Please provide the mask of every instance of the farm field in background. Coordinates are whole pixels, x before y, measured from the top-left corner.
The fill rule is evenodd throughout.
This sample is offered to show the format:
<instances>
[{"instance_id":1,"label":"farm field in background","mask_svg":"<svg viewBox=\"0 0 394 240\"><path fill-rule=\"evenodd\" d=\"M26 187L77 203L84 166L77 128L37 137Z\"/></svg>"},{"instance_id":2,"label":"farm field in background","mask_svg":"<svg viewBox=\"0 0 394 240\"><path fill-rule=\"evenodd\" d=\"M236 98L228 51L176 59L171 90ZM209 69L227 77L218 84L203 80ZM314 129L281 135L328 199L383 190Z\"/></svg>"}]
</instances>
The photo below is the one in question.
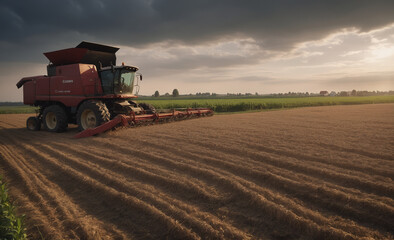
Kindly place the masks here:
<instances>
[{"instance_id":1,"label":"farm field in background","mask_svg":"<svg viewBox=\"0 0 394 240\"><path fill-rule=\"evenodd\" d=\"M25 121L30 114L0 114L0 173L7 180L11 198L16 199L21 213L25 214L29 237L33 239L55 239L350 239L394 239L394 148L393 144L394 128L394 103L344 106L331 106L216 116L144 127L119 130L84 139L72 139L77 132L76 126L70 128L68 132L59 134L42 131L32 132L25 129Z\"/></svg>"},{"instance_id":2,"label":"farm field in background","mask_svg":"<svg viewBox=\"0 0 394 240\"><path fill-rule=\"evenodd\" d=\"M0 114L9 114L26 113L35 113L36 107L25 105L21 105L23 106L0 106Z\"/></svg>"},{"instance_id":3,"label":"farm field in background","mask_svg":"<svg viewBox=\"0 0 394 240\"><path fill-rule=\"evenodd\" d=\"M189 107L192 108L210 108L217 112L234 112L275 109L303 107L314 106L341 105L366 104L389 103L394 103L394 95L389 95L387 96L376 96L354 97L288 97L284 98L270 97L250 97L238 98L228 97L222 98L218 97L200 98L183 96L174 98L172 97L149 98L145 97L137 98L136 101L150 103L158 109L185 108ZM0 114L21 113L34 113L37 108L30 106L0 106Z\"/></svg>"},{"instance_id":4,"label":"farm field in background","mask_svg":"<svg viewBox=\"0 0 394 240\"><path fill-rule=\"evenodd\" d=\"M175 99L177 98L169 99L167 98L163 100L142 99L140 100L151 104L157 108L161 109L182 108L188 107L192 108L205 107L213 109L216 112L236 112L243 111L262 110L273 109L290 108L301 107L316 106L339 105L361 104L382 103L394 103L394 95L390 96L378 96L356 97L304 97L270 98L241 98L237 99L229 98L182 99Z\"/></svg>"}]
</instances>

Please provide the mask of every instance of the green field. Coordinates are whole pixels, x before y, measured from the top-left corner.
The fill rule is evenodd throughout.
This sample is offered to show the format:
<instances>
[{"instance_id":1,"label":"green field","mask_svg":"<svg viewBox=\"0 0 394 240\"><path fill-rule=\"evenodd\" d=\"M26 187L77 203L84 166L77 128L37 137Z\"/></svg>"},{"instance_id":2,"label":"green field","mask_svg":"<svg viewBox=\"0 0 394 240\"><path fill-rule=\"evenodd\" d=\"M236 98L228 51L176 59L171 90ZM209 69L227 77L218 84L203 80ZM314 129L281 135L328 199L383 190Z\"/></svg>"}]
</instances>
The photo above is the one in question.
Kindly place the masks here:
<instances>
[{"instance_id":1,"label":"green field","mask_svg":"<svg viewBox=\"0 0 394 240\"><path fill-rule=\"evenodd\" d=\"M136 99L140 102L145 102L153 105L158 109L187 108L210 108L219 113L228 112L257 111L261 110L280 109L300 107L318 106L339 105L365 104L386 103L394 103L394 95L390 95L386 96L376 96L354 97L298 97L276 98L266 98L262 97L250 98L193 98L189 99L185 98L161 98L157 99L151 98L146 98ZM15 113L34 113L37 108L29 106L0 106L0 114Z\"/></svg>"},{"instance_id":2,"label":"green field","mask_svg":"<svg viewBox=\"0 0 394 240\"><path fill-rule=\"evenodd\" d=\"M232 112L249 111L260 110L277 109L301 107L316 106L339 105L365 104L384 103L394 103L394 95L390 96L378 96L356 97L306 97L284 98L254 98L232 99L225 98L209 99L178 99L154 100L148 99L143 101L153 105L158 109L185 108L185 107L196 108L205 107L213 109L216 112Z\"/></svg>"},{"instance_id":3,"label":"green field","mask_svg":"<svg viewBox=\"0 0 394 240\"><path fill-rule=\"evenodd\" d=\"M28 106L0 106L0 114L7 114L24 113L35 113L36 107Z\"/></svg>"},{"instance_id":4,"label":"green field","mask_svg":"<svg viewBox=\"0 0 394 240\"><path fill-rule=\"evenodd\" d=\"M0 239L9 239L22 240L27 239L26 230L24 224L24 216L16 216L16 209L13 203L10 201L7 187L3 180L2 176L0 176Z\"/></svg>"}]
</instances>

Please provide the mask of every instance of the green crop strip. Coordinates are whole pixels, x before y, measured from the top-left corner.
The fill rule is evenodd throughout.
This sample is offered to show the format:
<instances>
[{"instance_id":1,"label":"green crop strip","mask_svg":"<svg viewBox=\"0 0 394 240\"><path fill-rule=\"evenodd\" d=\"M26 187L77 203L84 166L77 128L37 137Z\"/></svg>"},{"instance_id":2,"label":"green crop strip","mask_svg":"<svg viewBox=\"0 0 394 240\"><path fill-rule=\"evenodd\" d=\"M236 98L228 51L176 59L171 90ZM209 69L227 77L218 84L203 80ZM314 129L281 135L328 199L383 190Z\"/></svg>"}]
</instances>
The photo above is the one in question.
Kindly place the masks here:
<instances>
[{"instance_id":1,"label":"green crop strip","mask_svg":"<svg viewBox=\"0 0 394 240\"><path fill-rule=\"evenodd\" d=\"M381 103L394 103L394 96L368 96L366 97L306 97L284 98L254 98L228 99L224 98L212 99L195 99L151 100L149 99L145 100L141 99L140 102L146 102L153 105L158 109L187 108L210 108L217 112L238 112L245 111L264 110L301 107L317 106L340 105L370 104Z\"/></svg>"},{"instance_id":2,"label":"green crop strip","mask_svg":"<svg viewBox=\"0 0 394 240\"><path fill-rule=\"evenodd\" d=\"M38 107L26 106L0 106L0 114L7 114L24 113L35 113L37 108Z\"/></svg>"},{"instance_id":3,"label":"green crop strip","mask_svg":"<svg viewBox=\"0 0 394 240\"><path fill-rule=\"evenodd\" d=\"M333 97L263 97L233 98L224 97L196 98L197 97L190 98L186 97L157 99L149 97L142 97L136 101L139 102L145 102L153 105L157 109L188 108L211 108L216 112L220 112L224 113L229 112L258 111L265 110L291 108L317 106L342 105L370 104L385 103L394 103L394 95L386 95L384 96L361 96L341 97L337 96ZM35 113L38 107L26 106L0 106L0 114L21 113Z\"/></svg>"},{"instance_id":4,"label":"green crop strip","mask_svg":"<svg viewBox=\"0 0 394 240\"><path fill-rule=\"evenodd\" d=\"M9 240L24 240L28 238L25 232L24 221L24 216L20 217L16 216L16 211L15 207L11 202L9 198L7 189L6 185L3 181L2 177L0 175L0 234L0 239Z\"/></svg>"}]
</instances>

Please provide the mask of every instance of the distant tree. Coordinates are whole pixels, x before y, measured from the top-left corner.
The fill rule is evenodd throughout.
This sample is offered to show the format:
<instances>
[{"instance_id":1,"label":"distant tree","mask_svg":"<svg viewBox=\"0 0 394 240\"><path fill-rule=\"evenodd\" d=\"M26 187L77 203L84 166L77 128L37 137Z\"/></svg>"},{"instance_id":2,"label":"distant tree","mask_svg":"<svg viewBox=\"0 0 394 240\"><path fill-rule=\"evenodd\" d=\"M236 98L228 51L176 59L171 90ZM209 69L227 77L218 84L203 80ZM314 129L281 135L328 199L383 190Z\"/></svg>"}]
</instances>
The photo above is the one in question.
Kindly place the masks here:
<instances>
[{"instance_id":1,"label":"distant tree","mask_svg":"<svg viewBox=\"0 0 394 240\"><path fill-rule=\"evenodd\" d=\"M357 95L357 91L354 89L353 91L352 89L351 96L356 96Z\"/></svg>"},{"instance_id":2,"label":"distant tree","mask_svg":"<svg viewBox=\"0 0 394 240\"><path fill-rule=\"evenodd\" d=\"M178 89L174 89L172 93L173 97L178 97L179 96L179 92Z\"/></svg>"},{"instance_id":3,"label":"distant tree","mask_svg":"<svg viewBox=\"0 0 394 240\"><path fill-rule=\"evenodd\" d=\"M165 96L169 96L171 95L167 92L166 94L165 92Z\"/></svg>"},{"instance_id":4,"label":"distant tree","mask_svg":"<svg viewBox=\"0 0 394 240\"><path fill-rule=\"evenodd\" d=\"M323 96L328 96L329 95L328 91L320 91L320 95Z\"/></svg>"},{"instance_id":5,"label":"distant tree","mask_svg":"<svg viewBox=\"0 0 394 240\"><path fill-rule=\"evenodd\" d=\"M339 94L339 96L349 96L348 92L346 91L341 91Z\"/></svg>"},{"instance_id":6,"label":"distant tree","mask_svg":"<svg viewBox=\"0 0 394 240\"><path fill-rule=\"evenodd\" d=\"M159 91L156 90L154 94L154 97L159 97L160 96Z\"/></svg>"}]
</instances>

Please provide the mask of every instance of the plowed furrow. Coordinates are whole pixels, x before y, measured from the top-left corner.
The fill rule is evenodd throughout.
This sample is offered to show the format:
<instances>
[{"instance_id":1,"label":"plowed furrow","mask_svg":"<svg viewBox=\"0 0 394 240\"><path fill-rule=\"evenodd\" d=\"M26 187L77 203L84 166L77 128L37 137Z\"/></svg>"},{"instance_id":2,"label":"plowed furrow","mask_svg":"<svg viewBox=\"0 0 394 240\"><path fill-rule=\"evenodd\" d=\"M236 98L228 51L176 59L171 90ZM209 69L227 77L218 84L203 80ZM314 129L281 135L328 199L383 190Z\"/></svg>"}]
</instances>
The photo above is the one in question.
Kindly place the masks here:
<instances>
[{"instance_id":1,"label":"plowed furrow","mask_svg":"<svg viewBox=\"0 0 394 240\"><path fill-rule=\"evenodd\" d=\"M12 181L18 182L23 184L24 192L27 192L29 196L29 201L34 202L35 207L41 209L34 212L42 212L39 214L39 218L33 218L33 222L40 226L43 226L42 231L47 234L56 239L61 239L62 236L56 233L55 229L63 229L62 221L67 218L63 215L66 213L60 211L58 212L56 208L58 206L51 202L54 201L53 197L49 195L44 187L42 187L46 185L39 181L36 176L28 172L26 172L26 168L20 167L21 165L19 161L15 161L15 158L11 155L7 154L8 150L1 146L0 147L3 155L4 161L3 163L7 170L7 172L11 174L11 180L14 177L19 178ZM54 226L45 227L45 222L52 222ZM67 237L76 237L72 233ZM44 221L40 222L40 218L43 218Z\"/></svg>"},{"instance_id":2,"label":"plowed furrow","mask_svg":"<svg viewBox=\"0 0 394 240\"><path fill-rule=\"evenodd\" d=\"M136 228L137 229L143 229L143 226L137 225L141 220L152 219L163 228L162 230L163 236L167 235L170 228L176 236L181 236L192 239L196 238L195 234L186 229L174 220L153 206L140 199L136 196L130 195L123 191L118 191L110 186L116 183L114 179L103 179L108 181L101 182L97 180L105 175L101 174L85 167L86 172L82 172L75 169L76 163L74 162L72 166L69 166L70 162L61 162L57 159L32 147L25 146L27 151L44 161L47 168L54 172L62 173L51 176L51 180L55 182L62 183L66 181L71 181L73 186L70 186L64 189L68 194L74 198L74 201L84 204L88 203L93 206L99 203L109 207L113 212L109 211L101 212L97 209L101 214L107 214L108 220L114 219L119 216L130 215L132 222L125 222L119 223L119 228L123 228L123 230ZM113 201L123 205L119 210L116 206L111 207ZM83 205L86 211L95 211L93 209ZM97 199L92 198L87 192L95 195ZM74 189L74 186L78 186L78 189ZM88 176L92 173L92 177ZM90 214L98 214L93 212ZM139 213L137 215L132 213ZM89 199L83 199L87 197Z\"/></svg>"},{"instance_id":3,"label":"plowed furrow","mask_svg":"<svg viewBox=\"0 0 394 240\"><path fill-rule=\"evenodd\" d=\"M328 166L334 169L341 170L343 169L353 171L355 170L364 173L378 175L388 177L392 177L393 172L382 166L393 165L388 159L389 155L384 155L384 158L380 158L381 154L363 152L363 154L358 154L359 150L348 150L344 148L336 148L336 145L328 144L318 141L311 142L310 140L300 140L302 139L286 140L287 144L282 146L276 145L276 149L269 147L256 137L247 136L250 140L247 144L236 139L229 138L229 140L235 144L251 149L260 150L258 151L279 155L292 157L316 164L316 166L324 167ZM324 156L325 153L329 153L332 157L328 159L323 157L312 156L298 151L298 149L289 149L289 146L301 145L304 150L313 149L316 153L316 149L319 149L320 156ZM327 146L332 146L334 151L342 154L346 153L346 157L351 158L349 159L338 157L339 154L334 154L330 151L327 150ZM379 163L382 164L380 168Z\"/></svg>"},{"instance_id":4,"label":"plowed furrow","mask_svg":"<svg viewBox=\"0 0 394 240\"><path fill-rule=\"evenodd\" d=\"M335 151L342 152L348 152L363 156L365 156L374 159L378 159L390 161L394 161L394 156L392 155L388 155L376 153L373 153L361 150L362 149L357 149L339 146L332 144L323 143L319 143L319 145L323 146L323 147L331 149Z\"/></svg>"},{"instance_id":5,"label":"plowed furrow","mask_svg":"<svg viewBox=\"0 0 394 240\"><path fill-rule=\"evenodd\" d=\"M394 206L393 159L393 104L377 104L375 105L321 107L268 112L218 116L145 127L112 131L91 138L73 139L73 135L77 132L73 124L66 133L56 134L43 131L33 132L26 130L25 123L28 115L0 115L0 171L9 183L11 196L23 205L18 210L26 214L30 237L39 240L41 231L45 239L393 239Z\"/></svg>"},{"instance_id":6,"label":"plowed furrow","mask_svg":"<svg viewBox=\"0 0 394 240\"><path fill-rule=\"evenodd\" d=\"M352 214L347 214L354 217L364 215L357 210L351 209L349 210L341 208L339 210L338 208L332 209L334 214L324 214L314 210L308 202L308 201L301 202L289 197L274 193L266 188L251 182L244 180L246 179L235 178L238 182L252 191L260 194L268 199L272 199L272 202L280 206L284 206L288 209L290 209L299 216L303 216L307 219L312 221L320 226L328 226L331 228L339 230L338 232L346 232L352 234L363 235L367 237L373 232L368 226L354 226L354 221L352 221L347 218L342 218L337 215L337 211L342 213L339 215L346 215L345 212L349 212ZM376 215L374 221L378 220L378 224L382 224L382 219L376 219ZM335 215L336 221L332 222L332 216ZM368 219L364 218L364 222L369 222ZM321 209L322 206L318 206L320 207L316 209ZM358 213L360 215L355 215ZM377 234L379 232L374 232ZM387 229L390 231L390 228Z\"/></svg>"},{"instance_id":7,"label":"plowed furrow","mask_svg":"<svg viewBox=\"0 0 394 240\"><path fill-rule=\"evenodd\" d=\"M194 148L192 144L188 145L184 144L185 147L191 150L187 151L178 150L174 145L170 151L175 152L180 156L187 156L191 154L196 158L207 159L208 162L213 160L218 161L222 161L221 163L225 165L233 163L237 165L238 162L242 162L242 166L240 168L244 167L247 169L252 168L261 171L269 170L274 172L277 167L282 171L282 175L286 175L288 170L288 173L294 172L293 166L295 165L298 167L305 167L306 163L302 162L294 163L294 159L290 159L283 163L279 162L284 158L273 158L269 155L263 155L257 154L262 157L256 157L252 159L246 154L245 155L241 154L239 156L235 156L234 152L228 148L225 149L228 151L221 151L215 154L216 151L209 151L213 154L201 154L202 150L192 150L193 149L197 149L196 146L200 146L200 143L195 143ZM289 174L285 176L295 180L303 180L297 177L303 177L301 178L309 177L309 180L315 181L323 178L319 175L312 177L316 174L309 174L314 171L299 171L306 175L294 174ZM156 149L160 149L159 143L155 144L154 140L149 142L149 144L156 147ZM337 188L341 188L341 185L337 185ZM168 148L171 146L167 145L166 147ZM217 158L218 155L221 158ZM267 165L267 161L269 162Z\"/></svg>"},{"instance_id":8,"label":"plowed furrow","mask_svg":"<svg viewBox=\"0 0 394 240\"><path fill-rule=\"evenodd\" d=\"M189 223L189 225L194 225L194 229L198 229L203 235L211 235L216 237L220 237L220 234L218 233L202 221L196 220L193 216L189 216L186 212L180 209L176 209L176 207L161 199L161 195L159 194L154 195L148 191L142 191L142 189L151 189L156 192L157 192L156 184L149 186L145 183L139 188L134 187L135 182L132 182L134 177L133 174L127 179L120 175L113 172L108 173L108 169L103 168L95 163L93 164L83 164L85 161L73 158L71 154L64 155L62 152L58 152L54 149L48 146L43 146L44 149L53 156L59 155L57 158L65 158L68 165L72 161L74 162L72 166L74 169L78 169L83 172L88 176L90 176L95 179L99 179L119 191L128 193L134 196L138 196L147 202L159 208L168 215L180 218L184 224ZM177 186L173 186L177 182L167 182L168 187L177 188ZM221 228L228 228L223 224ZM232 231L234 238L236 231ZM209 228L211 233L206 232ZM205 217L210 215L206 213ZM215 225L219 225L218 221Z\"/></svg>"},{"instance_id":9,"label":"plowed furrow","mask_svg":"<svg viewBox=\"0 0 394 240\"><path fill-rule=\"evenodd\" d=\"M20 176L27 176L22 182L26 182L27 187L24 192L29 193L30 201L34 201L37 209L36 212L44 212L44 215L41 213L37 215L38 219L34 219L31 221L38 222L37 225L44 225L43 229L41 231L52 233L59 232L60 235L50 237L52 238L61 239L65 238L65 233L70 238L74 238L84 236L99 236L103 229L106 229L112 237L121 236L113 226L111 229L91 227L82 220L85 217L81 214L82 210L72 203L72 202L58 186L54 184L38 171L37 167L39 166L37 161L29 155L29 157L27 158L17 153L18 151L14 149L10 150L13 154L6 160L11 161L11 159L15 161L14 167L17 166L24 170L25 173ZM42 216L47 216L51 218L47 220L55 225L56 231L46 229L45 221L40 223ZM12 141L13 137L11 136L7 141ZM29 145L25 147L33 147ZM35 169L34 173L31 169ZM95 220L97 222L101 221Z\"/></svg>"},{"instance_id":10,"label":"plowed furrow","mask_svg":"<svg viewBox=\"0 0 394 240\"><path fill-rule=\"evenodd\" d=\"M304 201L306 200L310 203L334 212L338 212L347 217L353 218L357 221L366 222L373 222L390 230L392 221L394 214L392 205L390 206L383 204L376 205L372 199L367 199L351 197L345 192L341 192L337 190L333 191L329 186L322 188L321 185L314 185L303 182L303 184L282 178L266 172L262 170L260 171L252 171L248 168L244 169L237 165L232 165L226 162L219 162L217 165L217 170L231 166L231 170L232 174L237 175L243 173L243 177L275 189L283 189L283 192L292 193L296 197ZM200 161L207 158L202 157L197 154L193 156L189 154L183 153L184 157L186 155L190 159L199 159ZM167 144L167 150L171 150L177 157L183 154L178 152L174 149L170 149ZM217 159L207 159L206 162L212 165ZM370 216L370 211L378 213L374 218ZM350 204L344 206L342 202L347 202ZM150 142L151 146L155 145L151 142Z\"/></svg>"},{"instance_id":11,"label":"plowed furrow","mask_svg":"<svg viewBox=\"0 0 394 240\"><path fill-rule=\"evenodd\" d=\"M283 204L288 204L290 203L285 201ZM267 192L264 192L264 195L267 195ZM303 209L302 213L304 213L305 211L305 209ZM97 157L94 159L97 160ZM301 213L300 211L297 212ZM158 184L154 185L157 186L157 185ZM275 200L276 202L278 201L276 200ZM179 203L180 202L176 203L179 204ZM91 157L93 157L92 155ZM346 224L345 225L346 227ZM359 229L358 230L359 232Z\"/></svg>"},{"instance_id":12,"label":"plowed furrow","mask_svg":"<svg viewBox=\"0 0 394 240\"><path fill-rule=\"evenodd\" d=\"M101 171L105 171L105 169L100 169L95 172L95 174L91 177L97 179L106 180L105 183L112 186L117 185L116 190L121 191L125 191L125 182L117 182L117 178L120 177L113 173L112 172L110 176L114 176L114 178L109 179L107 178L111 178L105 174L101 174ZM146 201L151 203L155 205L159 205L162 208L166 208L163 211L173 210L173 207L165 206L166 203L159 201L159 196L152 195L150 194L149 198L143 199ZM85 166L83 172L88 176L94 172L94 170L95 166ZM140 197L148 197L146 196L142 196L143 192L131 192L132 185L131 184L127 190L127 194L137 195ZM201 228L201 232L204 228L210 228L205 223L197 222L193 224L203 225L199 227L194 225L195 230ZM73 166L74 170L77 166L75 165L80 165L79 168L83 165L78 162L73 160L68 156L66 163L70 164L70 161L74 161ZM56 150L53 149L48 149L48 146L42 146L46 148L46 152L50 152L52 156ZM175 209L176 211L170 212L171 216L179 215L179 210ZM182 217L184 224L188 218L186 215ZM57 158L63 157L61 152ZM196 222L192 218L189 223ZM211 233L209 235L215 236L215 234ZM207 233L202 232L205 236ZM134 191L139 191L135 189L134 189ZM216 235L217 238L220 235ZM147 186L144 187L147 188ZM66 154L69 155L71 154Z\"/></svg>"},{"instance_id":13,"label":"plowed furrow","mask_svg":"<svg viewBox=\"0 0 394 240\"><path fill-rule=\"evenodd\" d=\"M97 164L105 170L120 174L125 178L132 177L134 181L142 182L153 185L157 188L162 188L165 190L168 186L180 190L174 193L181 195L176 197L186 196L189 198L195 198L204 199L208 201L216 200L222 197L214 193L214 190L208 186L202 181L196 178L191 180L189 175L180 173L174 174L173 170L169 170L145 162L144 159L138 158L134 155L124 154L117 152L117 160L113 159L104 152L99 152L93 153L87 149L70 148L69 146L62 144L53 144L67 151L72 152L76 159L82 159L91 163Z\"/></svg>"},{"instance_id":14,"label":"plowed furrow","mask_svg":"<svg viewBox=\"0 0 394 240\"><path fill-rule=\"evenodd\" d=\"M269 143L265 145L274 145L297 150L297 144L311 144L310 140L313 136L306 137L303 133L305 129L304 127L299 131L295 130L290 127L283 126L295 134L290 134L280 128L275 125L264 131L266 131L269 138L266 138L264 133L262 136L260 131L256 131L256 129L246 130L248 128L243 127L238 135L236 129L229 134L223 134L219 131L212 129L212 132L217 132L217 136L206 135L208 136L200 136L199 139L207 138L208 139L213 137L217 137L221 135L232 142L233 140L248 139L247 143ZM359 149L349 148L349 151L362 156L364 155L378 160L393 159L392 155L383 154L375 151L374 153L364 151ZM325 132L319 130L319 136L315 138L316 142L311 142L316 144L328 142L332 142L329 137L327 138ZM186 139L194 134L198 134L198 131L191 129L186 134L182 132L177 132L177 137L184 136ZM347 143L358 143L361 136L356 136L353 134L347 141ZM386 139L390 141L389 135L385 136L379 134L379 141ZM333 131L328 127L325 131L331 134ZM391 127L391 123L387 123L386 131ZM364 134L362 137L369 139ZM345 132L348 129L341 129ZM324 158L320 158L319 160L324 160ZM345 151L348 149L340 149ZM379 159L381 155L383 159ZM327 141L324 141L326 137ZM275 151L278 149L272 149Z\"/></svg>"},{"instance_id":15,"label":"plowed furrow","mask_svg":"<svg viewBox=\"0 0 394 240\"><path fill-rule=\"evenodd\" d=\"M296 159L292 160L287 159L290 156L280 155L274 159L273 157L265 155L259 152L236 149L222 145L214 147L215 151L219 151L223 154L230 153L244 159L252 159L256 161L262 161L276 167L280 167L286 169L288 169L309 175L323 178L327 181L328 180L336 184L353 188L357 188L361 190L384 196L391 198L394 197L394 189L392 185L381 182L377 183L367 175L360 172L351 174L341 173L337 173L337 171L330 171L325 168L313 167L308 164L306 164L301 160ZM212 146L201 141L195 141L190 139L180 140L184 143L191 143L189 144L207 148L212 148ZM214 151L210 151L211 154ZM236 163L236 160L232 161Z\"/></svg>"},{"instance_id":16,"label":"plowed furrow","mask_svg":"<svg viewBox=\"0 0 394 240\"><path fill-rule=\"evenodd\" d=\"M225 153L230 151L224 151L217 153L212 153L212 150L208 152L213 154L212 156L220 155L222 159L226 159L226 161L241 162L243 166L248 166L248 162L250 162L250 167L259 170L265 170L267 169L273 173L283 176L289 177L294 180L303 182L306 181L312 181L317 183L319 182L327 184L326 179L319 176L314 177L308 176L309 172L304 173L300 174L293 174L294 170L290 167L295 164L294 160L290 159L286 161L291 163L281 163L277 161L284 159L281 157L276 157L273 159L271 155L266 154L262 157L252 161L249 157L242 155L238 157ZM357 195L361 198L372 198L377 200L380 202L385 202L389 204L393 205L392 198L378 195L373 195L367 192L361 192L355 188L343 187L341 183L334 182L334 184L329 184L330 187L334 187L335 189L343 191L348 194ZM200 152L204 152L204 155L207 155L206 152L201 149L200 143L194 143L189 145L183 144L184 147L197 154ZM374 175L371 180L375 182L378 179L392 187L391 180L390 178L378 177ZM174 140L175 142L179 141L184 143L188 142L183 139L177 139L179 140ZM270 164L265 164L265 161L261 161L261 159L268 159ZM296 164L305 165L309 163L301 161ZM392 173L393 174L389 167L385 167L392 177ZM348 172L348 174L358 175L358 172ZM276 166L282 166L277 170ZM151 140L148 144L152 144Z\"/></svg>"},{"instance_id":17,"label":"plowed furrow","mask_svg":"<svg viewBox=\"0 0 394 240\"><path fill-rule=\"evenodd\" d=\"M11 123L7 121L4 121L0 120L0 124L4 129L15 128L19 128L20 126L16 124Z\"/></svg>"},{"instance_id":18,"label":"plowed furrow","mask_svg":"<svg viewBox=\"0 0 394 240\"><path fill-rule=\"evenodd\" d=\"M173 167L178 167L182 169L184 171L186 171L193 176L195 175L200 177L206 177L211 179L210 181L214 182L219 186L223 187L229 191L233 191L234 186L233 185L234 183L229 178L227 181L221 176L217 174L218 170L213 171L211 170L204 170L201 165L197 167L193 167L193 164L186 164L174 162L172 166ZM167 163L168 165L170 160L164 158L162 159L158 159L158 163L168 162ZM239 190L239 194L236 194L237 198L240 198L243 194L244 196L244 192L245 191L237 189ZM250 196L246 195L244 199L249 199ZM149 157L145 156L144 158L146 159ZM116 146L110 146L112 147L110 148L114 147ZM135 151L134 154L132 155L135 155ZM228 187L231 186L230 188Z\"/></svg>"},{"instance_id":19,"label":"plowed furrow","mask_svg":"<svg viewBox=\"0 0 394 240\"><path fill-rule=\"evenodd\" d=\"M289 184L290 182L283 183L282 184L280 179L276 179L272 185L276 187L284 186L289 185L286 189L290 190L294 188L294 184L298 184L297 183ZM137 155L135 151L131 152L130 151L129 149L123 149L115 144L110 148L115 148L119 149L118 152L129 151L131 155ZM305 186L299 186L296 185L296 187L293 191L298 192L296 191L302 190L302 192L307 192L308 188L305 189ZM264 179L264 180L260 182L270 181L270 177L263 178L260 172L258 177L257 175L257 178L252 180L252 181L256 181L256 179ZM236 167L234 167L233 172L232 170L231 175L235 176L240 174L240 169ZM172 167L174 169L177 165L179 168L179 162L184 162L187 164L186 158L182 160L176 161ZM357 210L349 208L348 212L351 212L353 216L361 213ZM242 176L248 179L249 178L250 180L250 172L246 172ZM200 163L199 162L198 168L201 169L205 168L204 165ZM221 172L220 168L216 168L215 167L214 172ZM162 163L167 160L163 158L163 159L157 161L158 164L158 162ZM224 186L227 186L222 184L218 184L217 189ZM200 178L203 177L201 172L197 174ZM208 169L212 169L212 166L208 165L206 168ZM320 186L314 186L314 189L320 189L319 188ZM144 157L141 158L147 159L150 158L145 155ZM174 156L180 156L176 152ZM225 169L223 165L221 165L221 169ZM177 157L172 157L175 161ZM342 197L343 200L343 198L347 199L349 197ZM217 180L212 180L213 182L217 182ZM193 165L194 164L190 163L189 166ZM188 174L192 174L189 170ZM344 211L344 208L339 211ZM172 148L170 152L173 152ZM186 170L183 167L182 170ZM336 212L339 209L335 209ZM111 143L107 143L105 144L109 144ZM192 159L194 158L190 158L188 159ZM318 191L314 191L315 193ZM160 154L157 155L160 156ZM382 212L382 210L379 211ZM381 223L381 221L378 222ZM139 153L142 154L144 153ZM152 154L151 152L150 155ZM159 158L161 157L156 157ZM332 201L332 196L331 199Z\"/></svg>"},{"instance_id":20,"label":"plowed furrow","mask_svg":"<svg viewBox=\"0 0 394 240\"><path fill-rule=\"evenodd\" d=\"M385 177L393 177L393 171L391 171L386 168L382 168L376 167L376 164L368 166L368 162L377 160L381 161L377 155L371 160L369 156L367 161L364 159L359 161L356 156L354 161L349 161L346 159L338 159L335 157L331 159L326 159L322 157L319 157L302 154L291 151L267 147L262 141L254 141L248 134L249 141L247 142L237 139L239 138L226 137L228 142L233 146L238 146L245 151L240 151L240 154L246 157L248 152L255 152L257 149L259 153L274 154L278 156L283 156L305 161L314 166L321 168L329 168L333 170L345 173L351 171L356 171L362 174L375 175L379 175ZM195 140L186 135L178 136L175 137L171 136L156 135L156 138L160 137L172 139L177 141L181 141L186 143L189 142L194 145L210 147L202 144L209 142L208 139L200 138L200 142L195 142ZM314 143L309 141L305 143L311 147L316 148L314 145L319 145L322 143ZM234 149L226 145L222 152L228 152L229 148ZM385 166L392 163L383 162ZM355 162L361 163L358 166ZM222 146L225 144L219 144Z\"/></svg>"}]
</instances>

